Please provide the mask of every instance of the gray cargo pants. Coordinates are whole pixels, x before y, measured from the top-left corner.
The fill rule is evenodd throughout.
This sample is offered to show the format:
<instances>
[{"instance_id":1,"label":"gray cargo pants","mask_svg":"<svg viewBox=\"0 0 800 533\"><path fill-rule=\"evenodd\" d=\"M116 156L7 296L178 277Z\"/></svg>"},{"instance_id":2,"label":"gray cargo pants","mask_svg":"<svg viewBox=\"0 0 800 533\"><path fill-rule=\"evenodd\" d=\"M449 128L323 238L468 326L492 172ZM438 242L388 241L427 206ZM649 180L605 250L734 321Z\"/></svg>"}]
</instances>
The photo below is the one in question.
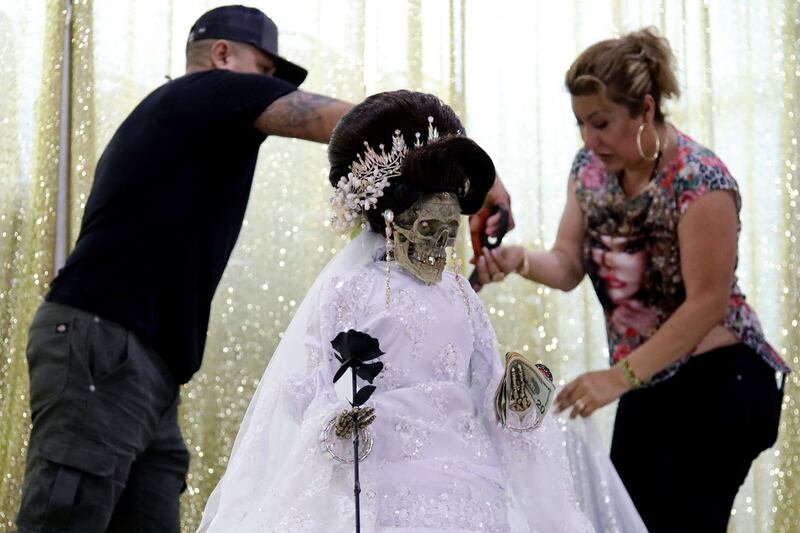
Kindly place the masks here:
<instances>
[{"instance_id":1,"label":"gray cargo pants","mask_svg":"<svg viewBox=\"0 0 800 533\"><path fill-rule=\"evenodd\" d=\"M30 377L30 397L32 420L21 506L17 519L19 533L61 533L142 532L177 533L179 529L179 495L184 489L189 456L177 423L178 386L159 355L131 331L116 323L69 306L46 302L39 309L30 328L27 352Z\"/></svg>"}]
</instances>

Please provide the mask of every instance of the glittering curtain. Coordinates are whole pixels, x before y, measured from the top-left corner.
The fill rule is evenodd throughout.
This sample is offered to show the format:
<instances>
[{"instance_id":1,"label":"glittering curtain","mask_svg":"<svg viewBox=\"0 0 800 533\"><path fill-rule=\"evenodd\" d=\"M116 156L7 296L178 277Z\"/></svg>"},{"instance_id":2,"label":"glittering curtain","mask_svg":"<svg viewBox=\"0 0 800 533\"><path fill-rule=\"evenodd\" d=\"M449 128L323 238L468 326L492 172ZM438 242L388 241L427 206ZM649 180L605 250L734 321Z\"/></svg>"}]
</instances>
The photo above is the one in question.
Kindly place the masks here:
<instances>
[{"instance_id":1,"label":"glittering curtain","mask_svg":"<svg viewBox=\"0 0 800 533\"><path fill-rule=\"evenodd\" d=\"M29 428L28 383L25 349L27 327L53 273L56 185L59 155L61 71L65 14L61 0L48 0L31 5L15 2L3 2L0 6L0 54L4 59L0 69L3 95L0 102L0 255L0 403L0 529L10 524L18 504Z\"/></svg>"},{"instance_id":2,"label":"glittering curtain","mask_svg":"<svg viewBox=\"0 0 800 533\"><path fill-rule=\"evenodd\" d=\"M508 240L540 248L552 243L565 197L567 172L579 140L562 80L564 71L580 50L598 39L650 24L660 28L675 48L684 95L668 109L677 126L717 151L738 179L744 198L740 267L742 285L761 316L768 336L795 368L800 369L800 292L796 237L800 226L796 204L798 199L797 96L800 11L796 2L574 0L570 2L451 0L299 0L295 2L250 2L272 16L280 26L282 52L312 72L303 88L353 101L380 90L410 87L440 94L465 118L467 129L492 155L513 196L518 228ZM329 192L323 146L272 137L263 146L245 225L215 298L204 367L183 390L182 428L193 459L183 504L184 531L193 531L209 492L224 469L237 426L273 349L310 283L327 260L347 242L328 230L324 208ZM55 186L58 145L62 1L48 0L32 4L0 0L0 49L3 53L3 87L16 97L0 100L0 255L0 330L2 337L0 368L0 529L9 524L17 507L28 424L24 347L27 324L52 274ZM199 0L142 0L123 2L73 1L68 214L70 245L74 242L97 158L120 122L149 91L183 71L183 45L189 26L201 12L219 3ZM547 363L563 380L605 364L606 350L601 310L588 283L566 295L513 278L482 293L504 348L522 351ZM762 455L737 500L731 532L792 532L800 520L800 383L794 375L789 381L779 444ZM614 408L607 408L596 415L608 437Z\"/></svg>"},{"instance_id":3,"label":"glittering curtain","mask_svg":"<svg viewBox=\"0 0 800 533\"><path fill-rule=\"evenodd\" d=\"M781 93L777 99L781 116L780 129L777 133L781 148L777 171L773 179L781 200L781 208L775 216L779 235L778 246L771 248L780 252L777 266L781 273L777 303L780 309L779 332L784 356L791 360L795 371L788 381L780 433L781 437L775 452L777 463L772 482L775 494L771 509L776 511L774 518L775 531L800 530L800 324L800 245L800 211L797 206L800 199L800 149L798 145L800 134L800 49L800 2L787 4L785 14L780 21L782 32L776 41L781 43L780 59L783 67L775 74L781 83Z\"/></svg>"}]
</instances>

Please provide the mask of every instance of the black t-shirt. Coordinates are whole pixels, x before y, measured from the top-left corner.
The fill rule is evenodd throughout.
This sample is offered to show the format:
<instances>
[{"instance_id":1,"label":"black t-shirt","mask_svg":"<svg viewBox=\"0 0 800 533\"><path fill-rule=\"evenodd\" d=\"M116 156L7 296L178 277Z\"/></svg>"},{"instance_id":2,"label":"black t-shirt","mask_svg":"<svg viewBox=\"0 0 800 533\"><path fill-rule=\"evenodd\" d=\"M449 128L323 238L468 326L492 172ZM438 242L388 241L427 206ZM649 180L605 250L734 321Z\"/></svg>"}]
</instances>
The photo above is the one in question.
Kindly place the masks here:
<instances>
[{"instance_id":1,"label":"black t-shirt","mask_svg":"<svg viewBox=\"0 0 800 533\"><path fill-rule=\"evenodd\" d=\"M270 103L296 89L291 85L274 77L215 70L185 75L161 86L143 100L119 127L99 160L76 246L53 282L46 300L67 304L119 322L145 337L157 350L180 383L186 383L200 366L213 296L240 231L252 183L259 148L266 136L253 127L255 119Z\"/></svg>"}]
</instances>

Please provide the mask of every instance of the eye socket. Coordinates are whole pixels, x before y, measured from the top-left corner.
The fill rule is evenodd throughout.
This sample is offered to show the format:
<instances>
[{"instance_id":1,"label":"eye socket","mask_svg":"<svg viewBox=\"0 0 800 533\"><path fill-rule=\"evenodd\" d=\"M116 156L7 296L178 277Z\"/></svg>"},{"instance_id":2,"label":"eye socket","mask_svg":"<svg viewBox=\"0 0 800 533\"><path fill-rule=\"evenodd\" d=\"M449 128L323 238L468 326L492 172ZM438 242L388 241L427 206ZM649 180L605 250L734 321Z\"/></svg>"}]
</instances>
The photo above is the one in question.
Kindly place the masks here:
<instances>
[{"instance_id":1,"label":"eye socket","mask_svg":"<svg viewBox=\"0 0 800 533\"><path fill-rule=\"evenodd\" d=\"M436 221L421 220L417 222L417 230L421 235L426 236L432 236L435 231Z\"/></svg>"},{"instance_id":2,"label":"eye socket","mask_svg":"<svg viewBox=\"0 0 800 533\"><path fill-rule=\"evenodd\" d=\"M443 231L447 231L451 237L455 237L458 231L459 225L459 221L457 220L452 221L448 220L430 219L419 219L414 223L413 230L423 237L438 237Z\"/></svg>"}]
</instances>

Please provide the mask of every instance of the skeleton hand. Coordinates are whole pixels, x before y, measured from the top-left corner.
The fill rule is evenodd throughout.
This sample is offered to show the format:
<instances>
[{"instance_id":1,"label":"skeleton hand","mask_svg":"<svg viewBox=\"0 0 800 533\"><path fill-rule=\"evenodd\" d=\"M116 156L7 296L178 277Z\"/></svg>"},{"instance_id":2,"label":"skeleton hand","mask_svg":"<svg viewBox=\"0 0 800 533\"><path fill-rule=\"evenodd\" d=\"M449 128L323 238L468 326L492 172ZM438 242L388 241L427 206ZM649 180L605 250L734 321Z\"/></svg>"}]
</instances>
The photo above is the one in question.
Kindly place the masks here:
<instances>
[{"instance_id":1,"label":"skeleton hand","mask_svg":"<svg viewBox=\"0 0 800 533\"><path fill-rule=\"evenodd\" d=\"M529 431L534 430L540 426L551 404L555 390L552 380L552 374L547 367L541 364L533 365L520 354L515 352L508 352L506 356L506 371L495 395L495 408L498 419L504 427L517 431Z\"/></svg>"},{"instance_id":2,"label":"skeleton hand","mask_svg":"<svg viewBox=\"0 0 800 533\"><path fill-rule=\"evenodd\" d=\"M375 408L368 406L342 411L337 417L335 425L335 434L339 437L345 439L352 438L354 427L353 412L357 413L358 424L359 428L365 428L375 420L374 409Z\"/></svg>"}]
</instances>

